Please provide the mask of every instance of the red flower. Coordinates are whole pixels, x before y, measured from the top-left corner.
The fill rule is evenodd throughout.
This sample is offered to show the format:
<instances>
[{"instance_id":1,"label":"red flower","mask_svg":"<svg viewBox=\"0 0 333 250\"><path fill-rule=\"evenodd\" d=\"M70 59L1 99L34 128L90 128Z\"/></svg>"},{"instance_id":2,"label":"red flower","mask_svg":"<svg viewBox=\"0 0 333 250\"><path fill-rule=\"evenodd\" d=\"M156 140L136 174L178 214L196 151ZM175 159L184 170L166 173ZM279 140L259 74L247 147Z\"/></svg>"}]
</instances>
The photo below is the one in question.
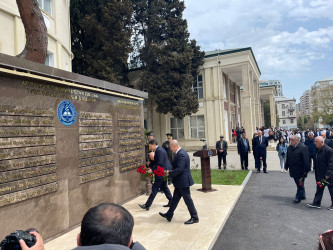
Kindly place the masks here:
<instances>
[{"instance_id":1,"label":"red flower","mask_svg":"<svg viewBox=\"0 0 333 250\"><path fill-rule=\"evenodd\" d=\"M137 173L138 172L142 174L143 174L148 177L148 176L151 177L152 177L152 174L148 173L148 169L150 168L148 168L144 165L143 165L137 169Z\"/></svg>"},{"instance_id":2,"label":"red flower","mask_svg":"<svg viewBox=\"0 0 333 250\"><path fill-rule=\"evenodd\" d=\"M153 171L156 176L164 176L165 174L164 168L163 168L159 166L157 166L157 168Z\"/></svg>"}]
</instances>

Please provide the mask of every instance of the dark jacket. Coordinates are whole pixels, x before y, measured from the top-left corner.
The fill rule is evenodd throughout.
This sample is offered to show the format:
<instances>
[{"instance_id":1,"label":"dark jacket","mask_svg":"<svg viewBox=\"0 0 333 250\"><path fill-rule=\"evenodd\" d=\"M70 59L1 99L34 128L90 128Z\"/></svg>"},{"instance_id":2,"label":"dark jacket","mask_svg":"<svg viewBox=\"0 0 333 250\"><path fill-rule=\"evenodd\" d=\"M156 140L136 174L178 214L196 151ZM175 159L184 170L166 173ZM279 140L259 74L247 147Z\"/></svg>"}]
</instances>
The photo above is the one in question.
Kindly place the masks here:
<instances>
[{"instance_id":1,"label":"dark jacket","mask_svg":"<svg viewBox=\"0 0 333 250\"><path fill-rule=\"evenodd\" d=\"M330 182L330 185L333 185L333 149L328 146L324 144L322 148L321 149L317 149L316 156L314 161L315 167L315 171L316 181L319 181L325 178L325 176L329 176L331 178L327 181Z\"/></svg>"},{"instance_id":2,"label":"dark jacket","mask_svg":"<svg viewBox=\"0 0 333 250\"><path fill-rule=\"evenodd\" d=\"M332 148L333 146L332 144L332 140L331 139L327 139L327 137L324 142L325 142L326 145Z\"/></svg>"},{"instance_id":3,"label":"dark jacket","mask_svg":"<svg viewBox=\"0 0 333 250\"><path fill-rule=\"evenodd\" d=\"M130 248L127 247L127 246L115 244L100 244L102 245L84 246L80 246L73 249L74 250L129 250ZM135 242L131 249L131 250L145 250L145 249L139 242Z\"/></svg>"},{"instance_id":4,"label":"dark jacket","mask_svg":"<svg viewBox=\"0 0 333 250\"><path fill-rule=\"evenodd\" d=\"M316 147L314 143L314 138L311 140L308 138L306 139L304 144L308 147L309 155L311 156L315 156L316 152Z\"/></svg>"},{"instance_id":5,"label":"dark jacket","mask_svg":"<svg viewBox=\"0 0 333 250\"><path fill-rule=\"evenodd\" d=\"M220 140L216 142L216 148L217 154L223 155L227 155L227 152L228 146L227 142L223 140L222 144L221 146L221 142ZM221 153L218 151L220 150L222 149L224 151Z\"/></svg>"},{"instance_id":6,"label":"dark jacket","mask_svg":"<svg viewBox=\"0 0 333 250\"><path fill-rule=\"evenodd\" d=\"M290 175L293 178L299 179L302 178L303 174L306 173L307 174L310 170L310 165L308 149L303 143L299 142L295 147L291 145L288 148L287 153L287 157L285 167L285 169L289 169Z\"/></svg>"},{"instance_id":7,"label":"dark jacket","mask_svg":"<svg viewBox=\"0 0 333 250\"><path fill-rule=\"evenodd\" d=\"M149 167L153 170L154 170L158 167L157 166L163 167L166 170L171 170L172 167L170 161L169 163L168 157L166 152L162 147L158 146L155 150L154 161L154 165Z\"/></svg>"},{"instance_id":8,"label":"dark jacket","mask_svg":"<svg viewBox=\"0 0 333 250\"><path fill-rule=\"evenodd\" d=\"M162 148L166 151L168 158L168 159L170 162L170 164L173 160L174 156L171 150L169 141L165 141L162 145Z\"/></svg>"},{"instance_id":9,"label":"dark jacket","mask_svg":"<svg viewBox=\"0 0 333 250\"><path fill-rule=\"evenodd\" d=\"M185 188L193 185L194 183L191 175L190 168L190 160L189 156L187 152L181 148L176 154L174 159L172 163L172 169L169 173L169 175L172 179L173 185L174 183L175 188Z\"/></svg>"},{"instance_id":10,"label":"dark jacket","mask_svg":"<svg viewBox=\"0 0 333 250\"><path fill-rule=\"evenodd\" d=\"M251 153L251 150L248 138L245 138L245 142L247 145L247 149L245 152L245 147L244 143L243 138L240 138L237 143L238 154L239 153L241 155L245 155L249 153L250 151Z\"/></svg>"},{"instance_id":11,"label":"dark jacket","mask_svg":"<svg viewBox=\"0 0 333 250\"><path fill-rule=\"evenodd\" d=\"M266 155L266 149L268 145L268 139L266 137L262 136L262 141L260 144L260 140L259 136L257 137L255 137L252 142L252 147L256 154L262 153L260 154Z\"/></svg>"}]
</instances>

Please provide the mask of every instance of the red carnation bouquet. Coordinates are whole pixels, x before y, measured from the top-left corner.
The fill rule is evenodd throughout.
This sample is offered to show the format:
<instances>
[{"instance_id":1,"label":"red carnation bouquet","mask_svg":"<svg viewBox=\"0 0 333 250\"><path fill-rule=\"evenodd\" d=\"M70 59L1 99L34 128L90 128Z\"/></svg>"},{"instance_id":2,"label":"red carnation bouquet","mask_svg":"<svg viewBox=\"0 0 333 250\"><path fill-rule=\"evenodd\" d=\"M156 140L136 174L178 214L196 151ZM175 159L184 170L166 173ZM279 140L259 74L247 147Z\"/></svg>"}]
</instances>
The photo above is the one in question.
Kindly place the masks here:
<instances>
[{"instance_id":1,"label":"red carnation bouquet","mask_svg":"<svg viewBox=\"0 0 333 250\"><path fill-rule=\"evenodd\" d=\"M163 170L165 169L159 166L157 166L157 168L152 172L157 176L161 177L163 176L165 182L167 179L167 175L165 170Z\"/></svg>"},{"instance_id":2,"label":"red carnation bouquet","mask_svg":"<svg viewBox=\"0 0 333 250\"><path fill-rule=\"evenodd\" d=\"M323 180L317 182L317 185L321 188L322 188L330 183L325 179L321 179Z\"/></svg>"},{"instance_id":3,"label":"red carnation bouquet","mask_svg":"<svg viewBox=\"0 0 333 250\"><path fill-rule=\"evenodd\" d=\"M145 175L147 177L151 177L153 176L152 173L148 173L148 169L150 169L144 165L143 165L137 169L137 173L138 172Z\"/></svg>"}]
</instances>

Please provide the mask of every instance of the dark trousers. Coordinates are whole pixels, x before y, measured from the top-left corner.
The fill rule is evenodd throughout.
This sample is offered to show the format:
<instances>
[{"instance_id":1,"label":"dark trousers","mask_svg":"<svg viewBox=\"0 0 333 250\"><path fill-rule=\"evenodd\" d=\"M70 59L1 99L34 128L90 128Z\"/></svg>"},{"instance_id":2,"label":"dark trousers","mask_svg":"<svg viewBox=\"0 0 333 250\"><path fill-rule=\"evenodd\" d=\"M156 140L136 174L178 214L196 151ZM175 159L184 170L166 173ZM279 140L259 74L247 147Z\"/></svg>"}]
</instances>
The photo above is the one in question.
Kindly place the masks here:
<instances>
[{"instance_id":1,"label":"dark trousers","mask_svg":"<svg viewBox=\"0 0 333 250\"><path fill-rule=\"evenodd\" d=\"M174 190L173 197L172 201L171 206L167 212L168 217L172 218L174 214L175 209L176 209L181 198L182 196L191 216L191 218L193 218L197 219L198 217L197 211L194 205L193 201L191 197L190 191L190 187L185 187L187 188L175 188Z\"/></svg>"},{"instance_id":2,"label":"dark trousers","mask_svg":"<svg viewBox=\"0 0 333 250\"><path fill-rule=\"evenodd\" d=\"M313 202L315 204L320 205L321 203L322 198L324 191L325 187L324 185L321 189L317 184L317 187L315 195ZM328 187L327 185L331 198L332 206L333 204L333 185L329 185Z\"/></svg>"},{"instance_id":3,"label":"dark trousers","mask_svg":"<svg viewBox=\"0 0 333 250\"><path fill-rule=\"evenodd\" d=\"M265 155L259 152L260 153L256 153L255 160L255 166L258 171L260 171L261 166L260 157L262 157L263 165L263 171L265 172L267 168L266 159L266 153Z\"/></svg>"},{"instance_id":4,"label":"dark trousers","mask_svg":"<svg viewBox=\"0 0 333 250\"><path fill-rule=\"evenodd\" d=\"M226 165L226 155L218 154L218 168L221 168L221 160L223 160L223 165L225 169Z\"/></svg>"},{"instance_id":5,"label":"dark trousers","mask_svg":"<svg viewBox=\"0 0 333 250\"><path fill-rule=\"evenodd\" d=\"M166 197L169 201L170 203L172 200L172 196L170 191L167 185L167 181L164 181L163 177L159 177L155 176L155 180L152 186L152 192L149 197L145 204L146 206L150 207L159 190L163 191Z\"/></svg>"},{"instance_id":6,"label":"dark trousers","mask_svg":"<svg viewBox=\"0 0 333 250\"><path fill-rule=\"evenodd\" d=\"M240 154L241 167L242 169L246 169L247 171L248 167L248 153L244 154Z\"/></svg>"},{"instance_id":7,"label":"dark trousers","mask_svg":"<svg viewBox=\"0 0 333 250\"><path fill-rule=\"evenodd\" d=\"M299 182L300 178L294 178L294 180L296 184L297 188L297 192L295 198L295 199L300 200L305 199L306 197L304 183L305 183L305 179L303 180L302 185L299 185Z\"/></svg>"}]
</instances>

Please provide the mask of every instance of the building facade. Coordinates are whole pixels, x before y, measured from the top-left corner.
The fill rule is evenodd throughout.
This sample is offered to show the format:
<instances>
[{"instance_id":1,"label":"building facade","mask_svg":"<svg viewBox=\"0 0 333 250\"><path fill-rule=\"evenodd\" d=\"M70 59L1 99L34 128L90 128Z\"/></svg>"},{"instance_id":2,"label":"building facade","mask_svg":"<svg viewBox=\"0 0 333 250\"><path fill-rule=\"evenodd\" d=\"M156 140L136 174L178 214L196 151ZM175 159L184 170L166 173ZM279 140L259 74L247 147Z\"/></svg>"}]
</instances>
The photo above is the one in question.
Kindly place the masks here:
<instances>
[{"instance_id":1,"label":"building facade","mask_svg":"<svg viewBox=\"0 0 333 250\"><path fill-rule=\"evenodd\" d=\"M206 52L204 62L193 88L197 92L199 100L199 108L198 112L180 120L175 118L170 114L165 115L154 112L153 122L155 138L160 142L167 140L165 134L171 132L186 150L198 150L205 144L199 140L205 138L206 142L209 147L213 148L220 135L224 135L226 141L231 141L232 135L232 129L238 127L244 127L250 137L258 127L262 126L262 114L261 99L259 87L259 80L261 73L251 48L243 48L231 50L219 50Z\"/></svg>"},{"instance_id":2,"label":"building facade","mask_svg":"<svg viewBox=\"0 0 333 250\"><path fill-rule=\"evenodd\" d=\"M275 86L276 90L276 97L281 97L283 96L282 87L282 83L278 80L261 80L260 83L260 87L262 87Z\"/></svg>"},{"instance_id":3,"label":"building facade","mask_svg":"<svg viewBox=\"0 0 333 250\"><path fill-rule=\"evenodd\" d=\"M277 112L279 117L279 123L278 127L282 128L283 129L290 129L297 128L297 118L296 103L296 99L292 98L280 97L276 97L275 100L277 108Z\"/></svg>"},{"instance_id":4,"label":"building facade","mask_svg":"<svg viewBox=\"0 0 333 250\"><path fill-rule=\"evenodd\" d=\"M306 90L300 98L300 115L302 115L311 116L312 108L312 101L311 90Z\"/></svg>"},{"instance_id":5,"label":"building facade","mask_svg":"<svg viewBox=\"0 0 333 250\"><path fill-rule=\"evenodd\" d=\"M57 1L55 0L38 0L39 5L43 15L48 32L48 44L47 57L45 63L46 65L61 69L68 71L72 71L72 64L71 62L73 57L71 51L70 19L70 13L69 8L70 0ZM2 53L13 56L20 54L24 48L25 44L25 32L17 6L16 1L10 0L1 0L0 5L0 25L1 29L0 38L0 53Z\"/></svg>"}]
</instances>

